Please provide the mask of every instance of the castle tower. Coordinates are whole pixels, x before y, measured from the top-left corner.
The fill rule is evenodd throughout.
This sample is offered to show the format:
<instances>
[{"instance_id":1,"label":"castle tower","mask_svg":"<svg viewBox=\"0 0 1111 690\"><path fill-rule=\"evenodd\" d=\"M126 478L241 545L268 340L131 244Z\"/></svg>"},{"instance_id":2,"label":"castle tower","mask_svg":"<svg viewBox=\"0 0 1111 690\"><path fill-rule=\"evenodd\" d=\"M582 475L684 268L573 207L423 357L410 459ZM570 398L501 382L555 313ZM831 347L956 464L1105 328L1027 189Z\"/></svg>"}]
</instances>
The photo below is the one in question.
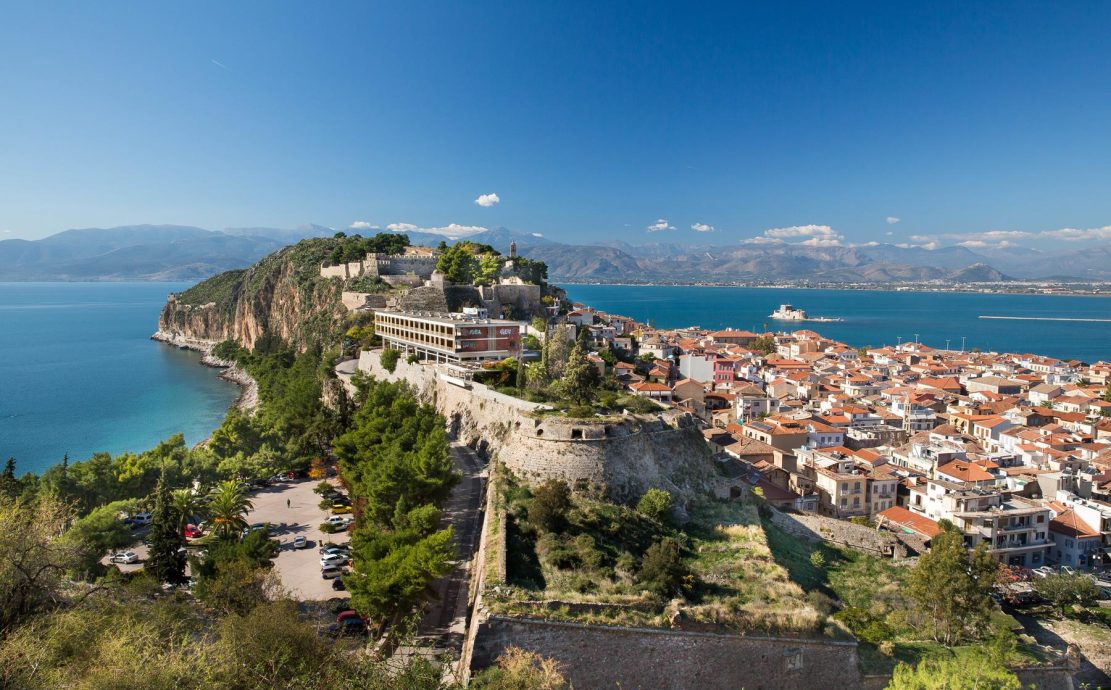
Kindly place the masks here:
<instances>
[{"instance_id":1,"label":"castle tower","mask_svg":"<svg viewBox=\"0 0 1111 690\"><path fill-rule=\"evenodd\" d=\"M511 241L509 248L509 255L510 259L515 259L517 255L517 246L515 241Z\"/></svg>"}]
</instances>

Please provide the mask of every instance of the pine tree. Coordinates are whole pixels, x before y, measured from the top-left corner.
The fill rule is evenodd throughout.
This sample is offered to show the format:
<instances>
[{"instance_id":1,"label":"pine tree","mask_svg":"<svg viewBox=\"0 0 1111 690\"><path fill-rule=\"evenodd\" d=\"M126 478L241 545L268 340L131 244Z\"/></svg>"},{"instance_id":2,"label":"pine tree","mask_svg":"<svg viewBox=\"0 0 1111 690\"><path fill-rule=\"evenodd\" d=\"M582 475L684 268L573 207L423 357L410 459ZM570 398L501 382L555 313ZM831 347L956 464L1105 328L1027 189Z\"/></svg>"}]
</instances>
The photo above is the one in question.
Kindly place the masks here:
<instances>
[{"instance_id":1,"label":"pine tree","mask_svg":"<svg viewBox=\"0 0 1111 690\"><path fill-rule=\"evenodd\" d=\"M944 520L940 524L942 532L932 539L930 551L920 558L909 578L907 593L916 606L917 613L933 638L947 646L955 644L965 637L976 634L986 626L991 610L990 592L998 572L998 566L982 543L970 557L961 533L952 523Z\"/></svg>"},{"instance_id":2,"label":"pine tree","mask_svg":"<svg viewBox=\"0 0 1111 690\"><path fill-rule=\"evenodd\" d=\"M171 495L165 480L164 470L155 489L155 505L152 517L149 536L150 548L145 571L158 581L177 585L186 582L185 572L186 558L182 550L183 540L178 528L179 518L173 506Z\"/></svg>"},{"instance_id":3,"label":"pine tree","mask_svg":"<svg viewBox=\"0 0 1111 690\"><path fill-rule=\"evenodd\" d=\"M593 400L599 379L597 368L587 359L581 345L576 345L568 359L562 377L558 383L558 388L561 395L577 405L587 405Z\"/></svg>"},{"instance_id":4,"label":"pine tree","mask_svg":"<svg viewBox=\"0 0 1111 690\"><path fill-rule=\"evenodd\" d=\"M18 481L15 476L16 468L16 462L13 456L7 459L3 472L0 475L0 493L13 497L18 493Z\"/></svg>"}]
</instances>

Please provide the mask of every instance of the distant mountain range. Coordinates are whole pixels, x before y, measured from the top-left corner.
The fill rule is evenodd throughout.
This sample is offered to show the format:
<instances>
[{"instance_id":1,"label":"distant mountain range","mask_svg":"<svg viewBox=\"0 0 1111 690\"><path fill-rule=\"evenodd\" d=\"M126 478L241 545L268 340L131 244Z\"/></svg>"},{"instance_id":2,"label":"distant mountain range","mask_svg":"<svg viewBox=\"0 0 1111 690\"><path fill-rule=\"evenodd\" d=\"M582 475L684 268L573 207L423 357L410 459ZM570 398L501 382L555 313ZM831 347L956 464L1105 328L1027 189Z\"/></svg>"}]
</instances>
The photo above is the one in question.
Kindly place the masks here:
<instances>
[{"instance_id":1,"label":"distant mountain range","mask_svg":"<svg viewBox=\"0 0 1111 690\"><path fill-rule=\"evenodd\" d=\"M520 254L546 261L552 281L615 282L716 282L742 281L897 282L913 281L992 282L1015 279L1111 280L1111 246L1053 253L1017 247L977 252L957 245L933 250L884 244L850 247L817 247L794 244L688 245L673 243L634 245L619 241L593 245L566 245L537 235L496 228L467 238L507 252L510 242L516 242ZM335 230L313 224L294 229L236 228L214 231L189 226L139 225L102 229L70 229L40 240L0 240L0 281L199 280L225 270L246 267L279 248L305 238L332 235ZM437 245L441 240L455 241L436 234L408 233L415 244Z\"/></svg>"}]
</instances>

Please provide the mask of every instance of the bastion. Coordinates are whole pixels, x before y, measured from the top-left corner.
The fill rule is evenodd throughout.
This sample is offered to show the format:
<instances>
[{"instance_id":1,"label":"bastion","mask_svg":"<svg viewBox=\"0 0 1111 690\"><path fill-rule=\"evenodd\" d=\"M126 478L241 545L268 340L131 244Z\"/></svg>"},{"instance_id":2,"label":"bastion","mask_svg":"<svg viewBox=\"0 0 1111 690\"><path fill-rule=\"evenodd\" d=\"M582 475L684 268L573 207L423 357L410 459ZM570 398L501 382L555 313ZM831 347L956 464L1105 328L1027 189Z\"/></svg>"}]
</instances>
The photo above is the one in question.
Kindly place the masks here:
<instances>
[{"instance_id":1,"label":"bastion","mask_svg":"<svg viewBox=\"0 0 1111 690\"><path fill-rule=\"evenodd\" d=\"M439 365L398 361L394 373L387 372L380 364L380 349L361 352L357 369L382 380L405 380L422 399L433 404L448 420L458 439L497 459L522 480L535 485L551 478L565 481L576 490L622 502L634 501L651 487L666 489L682 500L707 495L712 489L714 470L710 451L691 417L680 416L666 421L661 415L618 415L581 419L564 417L545 410L543 406L506 395L474 382L464 382Z\"/></svg>"}]
</instances>

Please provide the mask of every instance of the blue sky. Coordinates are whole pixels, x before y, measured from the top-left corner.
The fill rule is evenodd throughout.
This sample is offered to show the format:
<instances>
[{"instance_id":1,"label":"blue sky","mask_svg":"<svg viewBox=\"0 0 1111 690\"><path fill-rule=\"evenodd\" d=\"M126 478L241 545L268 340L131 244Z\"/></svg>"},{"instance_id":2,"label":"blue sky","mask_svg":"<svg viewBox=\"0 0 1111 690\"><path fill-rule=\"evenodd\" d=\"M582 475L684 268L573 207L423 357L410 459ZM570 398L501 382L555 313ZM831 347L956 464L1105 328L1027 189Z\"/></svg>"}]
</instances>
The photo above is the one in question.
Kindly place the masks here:
<instances>
[{"instance_id":1,"label":"blue sky","mask_svg":"<svg viewBox=\"0 0 1111 690\"><path fill-rule=\"evenodd\" d=\"M1111 3L792 3L524 3L305 3L267 2L122 3L7 2L0 14L0 238L37 238L71 227L173 222L205 227L326 225L508 227L562 241L807 241L813 243L1032 244L1111 241ZM497 194L498 204L477 205L481 194Z\"/></svg>"}]
</instances>

